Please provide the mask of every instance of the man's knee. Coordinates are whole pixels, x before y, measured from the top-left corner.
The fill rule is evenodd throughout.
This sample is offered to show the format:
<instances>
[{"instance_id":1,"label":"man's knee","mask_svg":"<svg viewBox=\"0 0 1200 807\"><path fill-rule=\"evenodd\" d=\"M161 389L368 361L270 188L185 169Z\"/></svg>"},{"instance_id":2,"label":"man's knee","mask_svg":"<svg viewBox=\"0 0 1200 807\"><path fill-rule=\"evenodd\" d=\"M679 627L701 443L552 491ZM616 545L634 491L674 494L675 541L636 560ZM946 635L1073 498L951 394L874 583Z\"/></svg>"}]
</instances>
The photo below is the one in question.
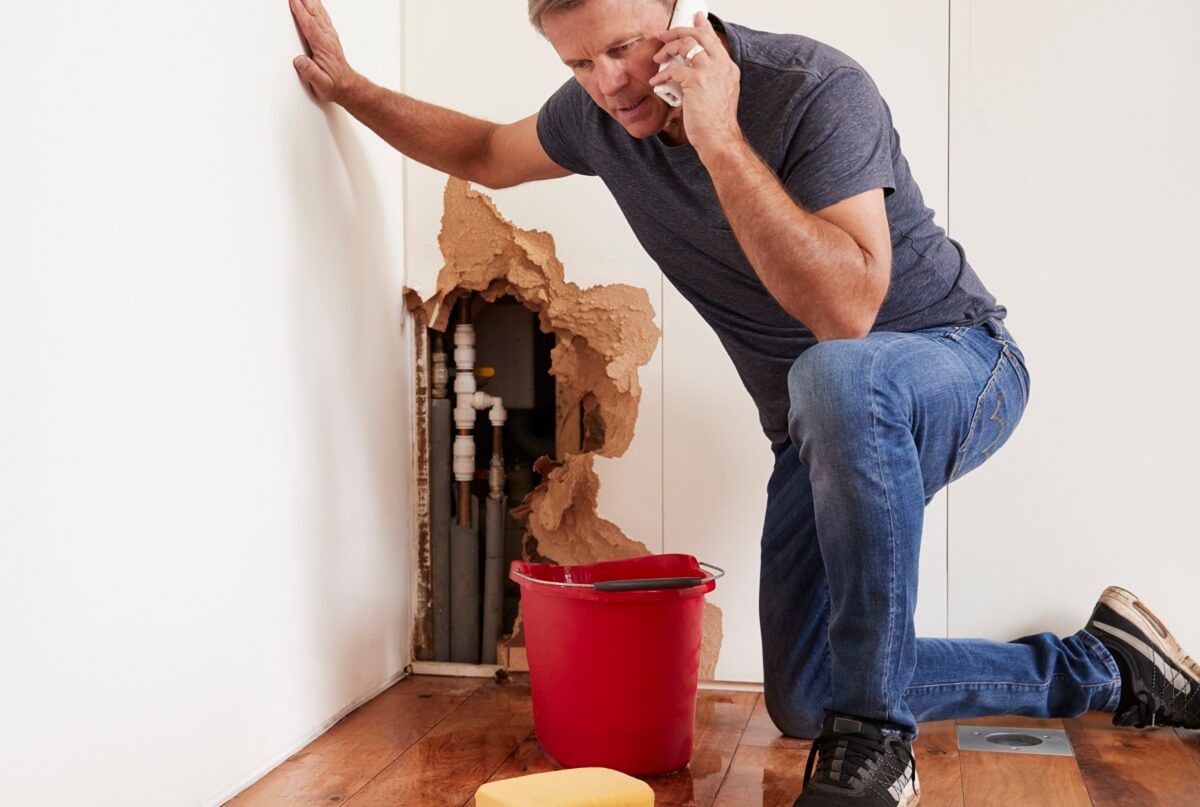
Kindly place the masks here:
<instances>
[{"instance_id":1,"label":"man's knee","mask_svg":"<svg viewBox=\"0 0 1200 807\"><path fill-rule=\"evenodd\" d=\"M818 736L824 719L825 713L821 703L795 696L789 699L786 695L778 696L768 682L764 695L767 711L773 723L783 735L800 739L812 739Z\"/></svg>"},{"instance_id":2,"label":"man's knee","mask_svg":"<svg viewBox=\"0 0 1200 807\"><path fill-rule=\"evenodd\" d=\"M871 398L869 393L874 363L881 346L876 339L864 339L823 342L808 349L793 362L788 375L789 409L789 429L794 444L800 446L816 436L837 437L843 430L858 430L864 418L870 415Z\"/></svg>"}]
</instances>

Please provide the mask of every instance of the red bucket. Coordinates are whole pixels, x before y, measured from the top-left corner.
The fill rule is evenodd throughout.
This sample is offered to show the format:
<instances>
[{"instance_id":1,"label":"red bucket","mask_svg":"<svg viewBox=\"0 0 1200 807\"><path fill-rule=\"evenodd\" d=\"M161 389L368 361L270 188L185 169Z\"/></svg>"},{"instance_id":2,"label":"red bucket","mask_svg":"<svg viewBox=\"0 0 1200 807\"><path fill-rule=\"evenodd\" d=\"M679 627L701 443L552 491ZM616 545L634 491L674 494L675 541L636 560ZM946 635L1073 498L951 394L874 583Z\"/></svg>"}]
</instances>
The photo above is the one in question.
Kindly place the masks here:
<instances>
[{"instance_id":1,"label":"red bucket","mask_svg":"<svg viewBox=\"0 0 1200 807\"><path fill-rule=\"evenodd\" d=\"M723 571L681 553L572 566L513 562L509 576L521 586L527 655L530 671L535 729L543 749L564 767L607 767L632 775L651 775L679 770L688 764L692 750L704 595L712 590ZM702 566L717 572L707 575Z\"/></svg>"}]
</instances>

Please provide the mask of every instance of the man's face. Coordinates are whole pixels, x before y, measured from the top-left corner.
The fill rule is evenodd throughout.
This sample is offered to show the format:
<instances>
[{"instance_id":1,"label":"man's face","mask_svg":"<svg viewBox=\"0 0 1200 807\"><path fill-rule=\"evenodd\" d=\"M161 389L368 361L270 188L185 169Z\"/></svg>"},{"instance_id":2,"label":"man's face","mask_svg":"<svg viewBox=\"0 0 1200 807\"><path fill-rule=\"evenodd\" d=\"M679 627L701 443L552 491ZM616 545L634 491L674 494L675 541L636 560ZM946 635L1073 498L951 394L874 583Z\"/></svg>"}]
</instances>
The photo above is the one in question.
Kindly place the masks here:
<instances>
[{"instance_id":1,"label":"man's face","mask_svg":"<svg viewBox=\"0 0 1200 807\"><path fill-rule=\"evenodd\" d=\"M657 73L659 66L652 57L663 46L657 36L668 28L670 17L669 9L656 0L588 0L582 5L568 10L548 13L542 20L543 30L555 50L596 104L617 120L633 137L644 138L659 134L673 110L655 95L649 79Z\"/></svg>"}]
</instances>

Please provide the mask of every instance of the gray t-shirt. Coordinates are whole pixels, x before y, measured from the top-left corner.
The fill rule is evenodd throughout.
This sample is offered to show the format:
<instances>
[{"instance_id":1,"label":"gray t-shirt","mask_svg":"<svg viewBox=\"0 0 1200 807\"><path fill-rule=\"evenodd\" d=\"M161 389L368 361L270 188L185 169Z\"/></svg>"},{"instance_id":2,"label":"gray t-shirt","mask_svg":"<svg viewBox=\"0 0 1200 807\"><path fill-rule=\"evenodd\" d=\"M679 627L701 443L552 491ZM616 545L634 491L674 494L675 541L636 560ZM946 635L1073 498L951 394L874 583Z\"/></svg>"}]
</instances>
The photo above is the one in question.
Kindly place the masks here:
<instances>
[{"instance_id":1,"label":"gray t-shirt","mask_svg":"<svg viewBox=\"0 0 1200 807\"><path fill-rule=\"evenodd\" d=\"M739 121L745 137L802 208L813 212L870 189L884 188L893 249L891 285L872 330L906 332L943 325L973 325L1006 315L968 264L962 248L936 225L904 158L888 107L864 69L838 50L803 36L765 33L712 19L727 34L734 61L741 70ZM735 239L705 168L691 145L668 146L657 137L637 140L590 99L574 78L562 86L541 109L536 126L542 146L555 162L574 173L600 176L615 198L640 242L668 278L716 332L758 408L764 433L775 443L787 438L787 373L795 358L816 342L810 331L785 311L765 289Z\"/></svg>"}]
</instances>

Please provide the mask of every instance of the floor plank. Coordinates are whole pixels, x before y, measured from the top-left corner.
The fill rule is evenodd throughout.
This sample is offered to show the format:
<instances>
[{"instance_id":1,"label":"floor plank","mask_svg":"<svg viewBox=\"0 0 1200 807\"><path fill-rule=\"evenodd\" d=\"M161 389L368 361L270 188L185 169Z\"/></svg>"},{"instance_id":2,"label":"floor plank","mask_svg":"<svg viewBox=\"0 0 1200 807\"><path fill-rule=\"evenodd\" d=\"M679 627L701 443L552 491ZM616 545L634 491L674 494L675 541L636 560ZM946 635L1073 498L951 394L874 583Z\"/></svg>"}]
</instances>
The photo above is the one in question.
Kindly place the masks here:
<instances>
[{"instance_id":1,"label":"floor plank","mask_svg":"<svg viewBox=\"0 0 1200 807\"><path fill-rule=\"evenodd\" d=\"M460 807L473 802L474 791L485 781L558 769L557 764L542 751L534 736L529 686L520 683L414 676L357 710L229 804L234 805L411 805L415 807ZM1146 807L1200 803L1200 732L1162 730L1147 732L1112 727L1108 714L1092 713L1074 720L997 717L960 720L959 725L996 725L1017 729L1066 728L1077 756L1053 757L958 751L955 721L924 723L914 746L922 788L922 804L937 807ZM656 807L788 807L801 791L810 742L781 736L770 720L759 694L705 691L698 694L694 753L689 769L667 776L646 778L656 793Z\"/></svg>"},{"instance_id":2,"label":"floor plank","mask_svg":"<svg viewBox=\"0 0 1200 807\"><path fill-rule=\"evenodd\" d=\"M758 697L755 693L736 693L703 691L698 694L695 735L692 759L687 769L670 775L644 778L656 791L656 807L670 807L674 805L710 805L715 798ZM537 743L535 736L529 736L490 778L495 780L558 769L557 763L546 754Z\"/></svg>"},{"instance_id":3,"label":"floor plank","mask_svg":"<svg viewBox=\"0 0 1200 807\"><path fill-rule=\"evenodd\" d=\"M759 697L757 693L745 692L703 691L698 694L693 752L689 767L672 775L645 778L656 793L656 807L706 807L714 802Z\"/></svg>"},{"instance_id":4,"label":"floor plank","mask_svg":"<svg viewBox=\"0 0 1200 807\"><path fill-rule=\"evenodd\" d=\"M354 807L409 805L424 807L462 807L532 731L532 713L528 686L488 682L351 798L348 803Z\"/></svg>"},{"instance_id":5,"label":"floor plank","mask_svg":"<svg viewBox=\"0 0 1200 807\"><path fill-rule=\"evenodd\" d=\"M1038 756L992 752L959 751L964 807L1091 807L1091 803L1075 758ZM1061 721L1008 716L960 720L959 725L985 725L1032 729L1037 728L1063 729Z\"/></svg>"},{"instance_id":6,"label":"floor plank","mask_svg":"<svg viewBox=\"0 0 1200 807\"><path fill-rule=\"evenodd\" d=\"M807 751L811 745L811 741L789 737L782 735L772 721L767 711L764 697L760 696L742 738L741 745L774 748L800 748Z\"/></svg>"},{"instance_id":7,"label":"floor plank","mask_svg":"<svg viewBox=\"0 0 1200 807\"><path fill-rule=\"evenodd\" d=\"M913 749L916 756L918 778L920 783L923 804L939 807L963 807L964 799L955 720L922 723Z\"/></svg>"},{"instance_id":8,"label":"floor plank","mask_svg":"<svg viewBox=\"0 0 1200 807\"><path fill-rule=\"evenodd\" d=\"M544 751L538 742L535 733L531 733L514 751L495 773L487 781L496 781L521 776L552 771L561 769L561 766Z\"/></svg>"},{"instance_id":9,"label":"floor plank","mask_svg":"<svg viewBox=\"0 0 1200 807\"><path fill-rule=\"evenodd\" d=\"M1200 731L1192 731L1181 729L1175 729L1176 733L1184 747L1189 753L1196 766L1197 770L1200 770Z\"/></svg>"},{"instance_id":10,"label":"floor plank","mask_svg":"<svg viewBox=\"0 0 1200 807\"><path fill-rule=\"evenodd\" d=\"M790 807L803 788L803 778L808 752L804 747L779 745L743 745L737 751L724 782L714 803L714 807ZM809 742L793 740L794 744Z\"/></svg>"},{"instance_id":11,"label":"floor plank","mask_svg":"<svg viewBox=\"0 0 1200 807\"><path fill-rule=\"evenodd\" d=\"M396 759L477 690L484 681L480 680L420 676L406 678L344 718L332 728L227 804L233 807L255 807L259 805L326 805L347 799Z\"/></svg>"},{"instance_id":12,"label":"floor plank","mask_svg":"<svg viewBox=\"0 0 1200 807\"><path fill-rule=\"evenodd\" d=\"M1063 721L1075 750L1079 767L1094 807L1156 807L1160 805L1180 805L1200 800L1200 771L1189 759L1189 752L1175 732L1169 729L1146 731L1112 726L1110 714L1092 712L1080 718Z\"/></svg>"},{"instance_id":13,"label":"floor plank","mask_svg":"<svg viewBox=\"0 0 1200 807\"><path fill-rule=\"evenodd\" d=\"M536 734L531 733L513 752L487 781L497 781L522 776L562 769L542 748L536 738ZM473 795L466 807L475 807L475 800Z\"/></svg>"}]
</instances>

